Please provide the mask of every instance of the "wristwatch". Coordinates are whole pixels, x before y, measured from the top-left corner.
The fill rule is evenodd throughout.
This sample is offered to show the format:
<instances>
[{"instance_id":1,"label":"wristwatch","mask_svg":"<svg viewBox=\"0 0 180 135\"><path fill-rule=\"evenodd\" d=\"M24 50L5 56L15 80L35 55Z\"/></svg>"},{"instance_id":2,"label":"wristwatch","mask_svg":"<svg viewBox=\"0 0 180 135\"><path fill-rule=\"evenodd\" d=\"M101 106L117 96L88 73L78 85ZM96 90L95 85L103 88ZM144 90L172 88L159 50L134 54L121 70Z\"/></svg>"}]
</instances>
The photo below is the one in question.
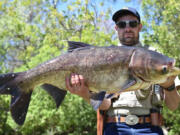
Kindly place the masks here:
<instances>
[{"instance_id":1,"label":"wristwatch","mask_svg":"<svg viewBox=\"0 0 180 135\"><path fill-rule=\"evenodd\" d=\"M175 90L175 83L172 84L172 85L167 88L162 87L164 88L164 89L168 91L172 91Z\"/></svg>"}]
</instances>

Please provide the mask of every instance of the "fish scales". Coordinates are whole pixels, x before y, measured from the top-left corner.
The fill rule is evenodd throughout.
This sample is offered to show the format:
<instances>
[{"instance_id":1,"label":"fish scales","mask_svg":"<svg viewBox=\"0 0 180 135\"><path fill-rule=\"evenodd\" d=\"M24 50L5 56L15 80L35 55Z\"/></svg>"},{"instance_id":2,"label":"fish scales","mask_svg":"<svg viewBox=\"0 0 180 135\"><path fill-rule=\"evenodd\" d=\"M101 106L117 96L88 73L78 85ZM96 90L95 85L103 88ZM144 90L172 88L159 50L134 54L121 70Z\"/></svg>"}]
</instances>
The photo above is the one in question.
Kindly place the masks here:
<instances>
[{"instance_id":1,"label":"fish scales","mask_svg":"<svg viewBox=\"0 0 180 135\"><path fill-rule=\"evenodd\" d=\"M29 87L27 84L31 85L31 87L36 87L34 86L40 85L44 83L49 83L60 88L65 89L66 89L65 82L65 76L70 75L70 73L76 73L81 74L86 77L86 82L90 88L96 92L107 89L108 90L114 89L112 83L113 82L119 78L121 72L125 72L125 75L128 73L127 69L133 49L129 50L131 49L126 48L118 49L115 47L109 47L107 50L107 47L95 47L97 48L92 48L88 50L82 50L78 51L78 50L72 53L68 53L55 58L28 71L26 73L24 80L28 80L26 81L20 86L25 87ZM120 87L116 87L116 91L120 89ZM120 76L123 78L124 76Z\"/></svg>"}]
</instances>

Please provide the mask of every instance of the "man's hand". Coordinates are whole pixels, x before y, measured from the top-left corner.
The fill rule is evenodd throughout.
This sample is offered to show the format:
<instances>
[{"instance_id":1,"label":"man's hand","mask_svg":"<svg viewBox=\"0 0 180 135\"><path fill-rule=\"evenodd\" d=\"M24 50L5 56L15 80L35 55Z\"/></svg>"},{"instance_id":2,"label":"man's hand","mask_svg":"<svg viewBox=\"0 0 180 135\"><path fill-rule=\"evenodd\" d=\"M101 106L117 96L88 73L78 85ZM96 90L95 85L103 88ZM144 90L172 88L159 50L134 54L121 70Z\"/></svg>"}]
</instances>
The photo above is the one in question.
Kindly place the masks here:
<instances>
[{"instance_id":1,"label":"man's hand","mask_svg":"<svg viewBox=\"0 0 180 135\"><path fill-rule=\"evenodd\" d=\"M70 92L73 94L75 94L83 98L89 102L90 94L90 92L87 85L85 83L84 79L82 75L74 74L75 73L71 74L72 75L66 77L66 87L69 91Z\"/></svg>"},{"instance_id":2,"label":"man's hand","mask_svg":"<svg viewBox=\"0 0 180 135\"><path fill-rule=\"evenodd\" d=\"M89 89L87 85L85 83L84 79L82 75L75 74L71 74L71 75L66 77L66 87L69 91L70 92L73 94L75 94L81 97L87 101L89 104L90 102L90 98L91 94ZM100 109L103 110L108 110L111 105L111 99L104 99L101 105L100 104Z\"/></svg>"},{"instance_id":3,"label":"man's hand","mask_svg":"<svg viewBox=\"0 0 180 135\"><path fill-rule=\"evenodd\" d=\"M167 90L166 89L173 85L175 83L174 79L175 81L176 76L171 76L173 77L169 77L165 83L159 84L159 85L163 87L165 91L164 90L165 98L165 103L167 107L171 110L173 110L177 109L180 103L180 95L175 87L174 90L169 91Z\"/></svg>"}]
</instances>

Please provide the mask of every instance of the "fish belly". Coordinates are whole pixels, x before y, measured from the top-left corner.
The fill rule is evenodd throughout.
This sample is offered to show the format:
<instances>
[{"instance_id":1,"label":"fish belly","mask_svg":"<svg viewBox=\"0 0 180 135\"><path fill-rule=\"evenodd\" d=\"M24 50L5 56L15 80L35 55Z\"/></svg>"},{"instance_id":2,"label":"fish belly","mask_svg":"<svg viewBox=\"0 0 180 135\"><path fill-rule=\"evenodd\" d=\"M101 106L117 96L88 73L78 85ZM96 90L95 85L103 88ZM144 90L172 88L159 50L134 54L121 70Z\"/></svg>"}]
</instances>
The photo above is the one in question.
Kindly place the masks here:
<instances>
[{"instance_id":1,"label":"fish belly","mask_svg":"<svg viewBox=\"0 0 180 135\"><path fill-rule=\"evenodd\" d=\"M129 79L128 70L126 69L117 68L119 69L114 68L116 69L103 70L95 71L90 71L92 72L85 71L88 73L81 73L85 76L87 84L90 90L94 92L105 91L108 93L113 93L118 91L122 89L122 88L128 80Z\"/></svg>"}]
</instances>

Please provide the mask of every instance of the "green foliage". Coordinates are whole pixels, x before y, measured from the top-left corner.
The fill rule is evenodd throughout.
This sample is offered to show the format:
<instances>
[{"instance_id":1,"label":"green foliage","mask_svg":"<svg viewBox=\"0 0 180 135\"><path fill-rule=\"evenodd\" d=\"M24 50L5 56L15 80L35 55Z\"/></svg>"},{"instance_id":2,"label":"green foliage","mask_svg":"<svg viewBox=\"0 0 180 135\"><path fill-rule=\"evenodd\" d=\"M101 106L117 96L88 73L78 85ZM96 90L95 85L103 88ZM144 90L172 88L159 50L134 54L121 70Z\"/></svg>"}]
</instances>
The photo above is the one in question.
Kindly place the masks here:
<instances>
[{"instance_id":1,"label":"green foliage","mask_svg":"<svg viewBox=\"0 0 180 135\"><path fill-rule=\"evenodd\" d=\"M108 8L101 10L101 6L105 6L102 2L97 4L95 1L85 0L25 0L0 0L0 13L1 17L0 22L0 73L24 71L36 66L41 63L61 54L67 52L67 40L80 41L99 46L105 46L118 43L118 39L112 41L114 38L115 31L108 28L108 25L111 13L111 9ZM34 89L31 101L26 120L23 126L18 126L12 119L8 110L10 100L10 96L0 96L0 134L13 135L92 135L96 134L96 112L92 110L91 106L85 102L82 98L76 96L69 93L68 94L59 109L56 109L55 104L51 97L44 91L40 88ZM143 9L146 21L142 22L147 26L144 29L144 41L145 43L153 46L162 52L177 59L177 64L180 64L180 49L179 45L180 37L180 18L178 13L180 12L180 4L174 0L147 0L142 2ZM179 122L180 118L179 114L179 110L172 112L165 108L163 112L166 121L166 125L169 129L171 134L179 133ZM66 8L62 7L63 4L67 4ZM150 30L146 28L152 28Z\"/></svg>"},{"instance_id":2,"label":"green foliage","mask_svg":"<svg viewBox=\"0 0 180 135\"><path fill-rule=\"evenodd\" d=\"M88 0L72 0L74 1L66 0L25 0L27 1L21 0L2 0L0 3L0 12L1 16L0 23L0 51L1 55L0 60L4 62L0 63L1 72L18 72L27 70L36 66L41 63L59 55L67 51L67 40L80 41L100 46L104 46L112 44L116 44L118 40L114 41L111 41L114 31L104 32L105 28L102 21L108 21L110 10L108 9L102 14L97 10L98 6ZM68 94L59 109L56 109L55 104L51 97L44 91L40 88L36 88L33 92L26 120L23 126L18 126L12 119L8 111L9 101L9 96L0 98L0 106L4 107L0 116L2 121L0 125L1 127L0 134L12 135L16 134L21 135L63 135L92 135L96 134L96 113L89 104L85 102L82 98L76 96L69 93ZM67 9L60 10L61 4L64 4L68 3Z\"/></svg>"},{"instance_id":3,"label":"green foliage","mask_svg":"<svg viewBox=\"0 0 180 135\"><path fill-rule=\"evenodd\" d=\"M24 135L40 135L44 134L45 135L49 132L53 132L53 134L70 134L77 135L81 133L85 135L86 134L95 134L96 128L96 114L92 109L89 104L83 101L83 99L73 95L69 94L66 97L63 103L60 107L59 109L56 109L54 101L51 98L46 92L39 88L33 93L31 102L29 110L27 116L26 121L24 125L20 127L15 124L9 116L8 123L18 131Z\"/></svg>"},{"instance_id":4,"label":"green foliage","mask_svg":"<svg viewBox=\"0 0 180 135\"><path fill-rule=\"evenodd\" d=\"M145 43L150 44L152 45L163 53L172 57L176 59L178 66L180 63L180 53L179 55L180 49L179 43L180 39L180 18L179 14L180 10L180 3L179 3L175 0L154 0L152 1L148 0L143 2L143 7L147 24L149 24L148 27L152 29L148 30L147 30L145 34L144 33ZM153 13L152 11L153 9Z\"/></svg>"},{"instance_id":5,"label":"green foliage","mask_svg":"<svg viewBox=\"0 0 180 135\"><path fill-rule=\"evenodd\" d=\"M179 125L180 127L179 122L180 124L180 115L179 117L180 112L180 108L174 111L171 111L167 109L169 108L165 107L163 111L163 116L165 119L165 125L169 131L169 135L173 135L178 134L180 133Z\"/></svg>"},{"instance_id":6,"label":"green foliage","mask_svg":"<svg viewBox=\"0 0 180 135\"><path fill-rule=\"evenodd\" d=\"M149 29L144 29L144 40L145 44L147 44L151 45L156 48L161 52L167 55L176 59L176 64L180 66L180 14L179 16L180 10L180 3L175 0L145 0L147 1L142 1L142 3L145 19L145 24ZM179 108L175 111L171 111L169 110L165 107L163 111L163 115L165 120L166 129L167 127L169 129L169 133L173 135L175 134L179 134L180 132L179 128L180 120L180 108Z\"/></svg>"},{"instance_id":7,"label":"green foliage","mask_svg":"<svg viewBox=\"0 0 180 135\"><path fill-rule=\"evenodd\" d=\"M9 100L7 99L10 99L6 96L1 96L0 99L0 134L2 134L6 133L10 134L14 133L13 129L6 123L8 117L9 105Z\"/></svg>"}]
</instances>

